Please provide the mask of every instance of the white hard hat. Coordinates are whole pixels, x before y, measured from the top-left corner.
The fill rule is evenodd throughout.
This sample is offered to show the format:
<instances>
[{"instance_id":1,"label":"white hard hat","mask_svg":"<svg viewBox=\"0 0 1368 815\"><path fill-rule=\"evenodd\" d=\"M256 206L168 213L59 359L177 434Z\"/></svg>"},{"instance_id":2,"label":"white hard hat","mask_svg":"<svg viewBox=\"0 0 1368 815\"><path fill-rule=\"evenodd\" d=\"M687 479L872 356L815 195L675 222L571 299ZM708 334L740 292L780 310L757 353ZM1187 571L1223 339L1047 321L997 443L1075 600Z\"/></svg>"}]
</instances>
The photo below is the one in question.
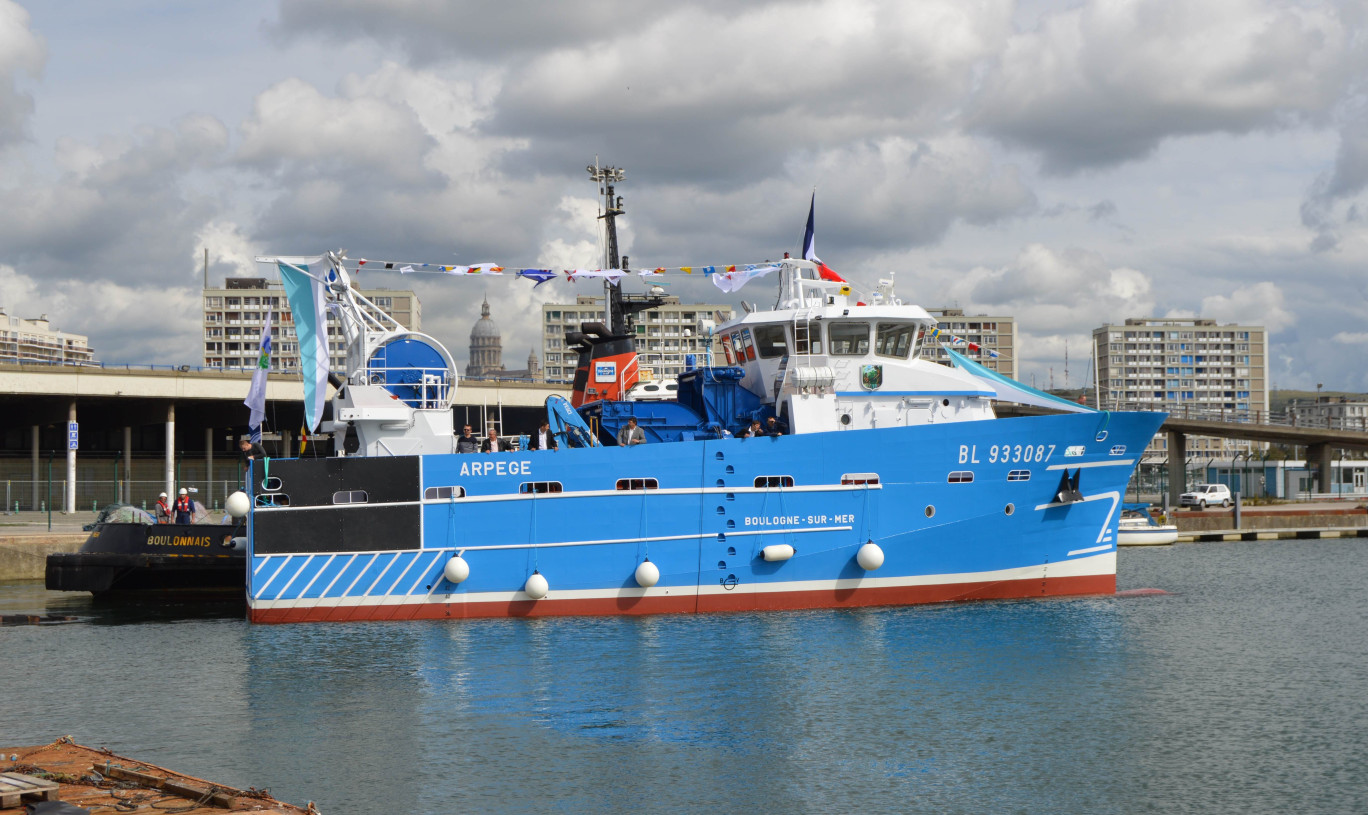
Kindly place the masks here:
<instances>
[{"instance_id":1,"label":"white hard hat","mask_svg":"<svg viewBox=\"0 0 1368 815\"><path fill-rule=\"evenodd\" d=\"M160 498L164 498L168 496L166 492L162 492L158 494Z\"/></svg>"},{"instance_id":2,"label":"white hard hat","mask_svg":"<svg viewBox=\"0 0 1368 815\"><path fill-rule=\"evenodd\" d=\"M185 488L180 488L179 493L181 495L187 495L188 493L187 489Z\"/></svg>"}]
</instances>

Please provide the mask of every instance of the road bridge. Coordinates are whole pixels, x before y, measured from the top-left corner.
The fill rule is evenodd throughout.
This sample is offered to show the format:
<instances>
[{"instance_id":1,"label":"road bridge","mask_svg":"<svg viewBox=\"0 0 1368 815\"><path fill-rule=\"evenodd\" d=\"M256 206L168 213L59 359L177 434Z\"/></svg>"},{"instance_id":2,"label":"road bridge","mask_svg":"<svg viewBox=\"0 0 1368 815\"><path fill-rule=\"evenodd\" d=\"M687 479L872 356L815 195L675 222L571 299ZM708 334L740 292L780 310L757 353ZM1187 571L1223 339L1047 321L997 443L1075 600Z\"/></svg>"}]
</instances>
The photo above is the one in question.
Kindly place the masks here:
<instances>
[{"instance_id":1,"label":"road bridge","mask_svg":"<svg viewBox=\"0 0 1368 815\"><path fill-rule=\"evenodd\" d=\"M66 452L62 507L69 512L75 507L78 453L101 455L106 462L121 459L124 480L134 468L134 454L161 453L164 461L164 490L174 495L177 456L195 458L201 482L213 483L214 458L219 457L221 474L228 469L236 479L237 438L247 433L248 410L244 404L253 372L182 366L0 364L0 457L0 479L25 482L23 508L37 508L42 461ZM546 397L553 393L569 396L568 387L532 382L460 380L453 403L457 421L473 422L482 436L485 420L492 415L504 433L530 432L543 411ZM277 454L294 449L295 433L303 424L302 381L297 372L268 375L266 411L268 429L279 434ZM72 421L78 424L79 450L68 450L68 425ZM28 453L28 473L17 460ZM232 461L226 469L222 464L225 455Z\"/></svg>"},{"instance_id":2,"label":"road bridge","mask_svg":"<svg viewBox=\"0 0 1368 815\"><path fill-rule=\"evenodd\" d=\"M1306 460L1314 469L1318 493L1329 493L1334 490L1329 482L1334 450L1368 451L1368 421L1362 418L1336 422L1296 423L1289 414L1260 411L1237 412L1184 409L1170 412L1159 432L1167 434L1169 496L1171 505L1176 506L1185 487L1185 470L1187 455L1187 437L1192 436L1226 438L1308 448ZM1053 411L1002 402L997 409L998 416L1042 415ZM1137 405L1126 408L1132 410L1152 410L1152 406Z\"/></svg>"}]
</instances>

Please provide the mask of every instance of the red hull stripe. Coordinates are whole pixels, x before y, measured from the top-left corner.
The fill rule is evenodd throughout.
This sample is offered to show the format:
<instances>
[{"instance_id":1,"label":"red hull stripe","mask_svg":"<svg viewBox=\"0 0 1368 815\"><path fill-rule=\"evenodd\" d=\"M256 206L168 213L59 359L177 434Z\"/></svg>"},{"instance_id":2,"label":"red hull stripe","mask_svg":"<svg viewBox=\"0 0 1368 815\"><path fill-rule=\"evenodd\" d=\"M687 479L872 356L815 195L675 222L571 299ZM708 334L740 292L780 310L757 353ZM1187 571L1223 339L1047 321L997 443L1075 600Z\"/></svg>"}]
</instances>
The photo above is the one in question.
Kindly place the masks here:
<instances>
[{"instance_id":1,"label":"red hull stripe","mask_svg":"<svg viewBox=\"0 0 1368 815\"><path fill-rule=\"evenodd\" d=\"M836 590L614 598L521 600L501 602L442 603L395 603L375 605L328 605L308 607L249 609L249 620L260 623L556 616L592 616L865 607L1056 596L1115 594L1115 574L1102 574L1054 578Z\"/></svg>"}]
</instances>

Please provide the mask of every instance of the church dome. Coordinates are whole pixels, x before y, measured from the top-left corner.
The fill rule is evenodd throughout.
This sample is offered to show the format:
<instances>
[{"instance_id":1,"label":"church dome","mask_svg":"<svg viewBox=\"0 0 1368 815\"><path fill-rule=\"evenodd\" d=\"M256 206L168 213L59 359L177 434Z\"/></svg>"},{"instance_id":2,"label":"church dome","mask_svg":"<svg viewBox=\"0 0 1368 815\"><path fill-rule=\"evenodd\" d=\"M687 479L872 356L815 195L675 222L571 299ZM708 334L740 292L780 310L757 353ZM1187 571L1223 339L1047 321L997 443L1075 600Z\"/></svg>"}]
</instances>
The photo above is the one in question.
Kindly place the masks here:
<instances>
[{"instance_id":1,"label":"church dome","mask_svg":"<svg viewBox=\"0 0 1368 815\"><path fill-rule=\"evenodd\" d=\"M501 339L501 334L497 326L490 316L490 307L486 298L483 303L481 312L482 316L475 324L470 334L470 339Z\"/></svg>"}]
</instances>

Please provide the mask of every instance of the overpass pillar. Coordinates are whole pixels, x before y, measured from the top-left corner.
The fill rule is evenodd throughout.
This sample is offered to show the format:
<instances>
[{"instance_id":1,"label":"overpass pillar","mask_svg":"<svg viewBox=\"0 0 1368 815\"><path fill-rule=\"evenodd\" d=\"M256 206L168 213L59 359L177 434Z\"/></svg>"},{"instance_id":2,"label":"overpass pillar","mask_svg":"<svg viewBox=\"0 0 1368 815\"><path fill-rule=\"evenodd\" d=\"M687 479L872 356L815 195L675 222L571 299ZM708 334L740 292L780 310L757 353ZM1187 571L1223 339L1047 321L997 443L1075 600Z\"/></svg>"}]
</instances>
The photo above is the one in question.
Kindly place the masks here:
<instances>
[{"instance_id":1,"label":"overpass pillar","mask_svg":"<svg viewBox=\"0 0 1368 815\"><path fill-rule=\"evenodd\" d=\"M1329 493L1333 491L1332 480L1332 468L1331 447L1325 443L1319 443L1308 446L1308 464L1316 468L1316 491L1322 493Z\"/></svg>"},{"instance_id":2,"label":"overpass pillar","mask_svg":"<svg viewBox=\"0 0 1368 815\"><path fill-rule=\"evenodd\" d=\"M175 426L175 409L174 402L168 404L167 410L166 427L165 474L165 490L170 500L174 501L177 495L174 474Z\"/></svg>"},{"instance_id":3,"label":"overpass pillar","mask_svg":"<svg viewBox=\"0 0 1368 815\"><path fill-rule=\"evenodd\" d=\"M1185 468L1187 456L1186 445L1186 435L1180 432L1169 430L1168 435L1168 444L1169 505L1176 508L1180 505L1180 496L1186 489L1186 473Z\"/></svg>"},{"instance_id":4,"label":"overpass pillar","mask_svg":"<svg viewBox=\"0 0 1368 815\"><path fill-rule=\"evenodd\" d=\"M40 508L40 433L41 429L39 425L32 425L31 430L32 484L32 494L30 509L37 512Z\"/></svg>"},{"instance_id":5,"label":"overpass pillar","mask_svg":"<svg viewBox=\"0 0 1368 815\"><path fill-rule=\"evenodd\" d=\"M205 458L206 462L205 487L205 494L202 500L206 507L214 507L212 499L213 477L214 429L208 426L205 430Z\"/></svg>"},{"instance_id":6,"label":"overpass pillar","mask_svg":"<svg viewBox=\"0 0 1368 815\"><path fill-rule=\"evenodd\" d=\"M76 496L76 456L77 452L74 446L69 443L67 451L66 472L66 480L63 512L70 514L75 512ZM68 419L68 427L77 420L76 402L72 400L69 404Z\"/></svg>"},{"instance_id":7,"label":"overpass pillar","mask_svg":"<svg viewBox=\"0 0 1368 815\"><path fill-rule=\"evenodd\" d=\"M122 500L128 503L133 503L132 487L133 481L131 468L132 426L125 426L123 436L124 476L124 483L122 489Z\"/></svg>"}]
</instances>

